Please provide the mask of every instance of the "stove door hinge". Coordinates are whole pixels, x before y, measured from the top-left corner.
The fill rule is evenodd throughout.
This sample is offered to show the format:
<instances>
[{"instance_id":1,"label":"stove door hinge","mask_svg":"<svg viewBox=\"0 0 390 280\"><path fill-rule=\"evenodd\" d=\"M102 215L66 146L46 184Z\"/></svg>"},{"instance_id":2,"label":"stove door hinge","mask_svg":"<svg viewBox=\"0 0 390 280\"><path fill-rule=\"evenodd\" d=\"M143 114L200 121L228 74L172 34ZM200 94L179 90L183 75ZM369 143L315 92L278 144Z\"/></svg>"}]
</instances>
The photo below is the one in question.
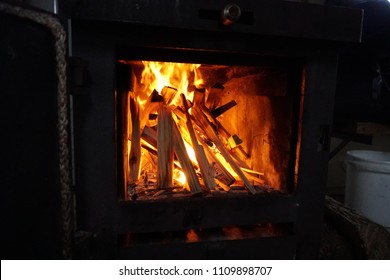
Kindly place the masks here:
<instances>
[{"instance_id":1,"label":"stove door hinge","mask_svg":"<svg viewBox=\"0 0 390 280\"><path fill-rule=\"evenodd\" d=\"M84 95L88 93L91 79L90 80L90 75L87 61L79 57L77 57L71 56L73 57L69 57L69 77L70 93L73 95Z\"/></svg>"}]
</instances>

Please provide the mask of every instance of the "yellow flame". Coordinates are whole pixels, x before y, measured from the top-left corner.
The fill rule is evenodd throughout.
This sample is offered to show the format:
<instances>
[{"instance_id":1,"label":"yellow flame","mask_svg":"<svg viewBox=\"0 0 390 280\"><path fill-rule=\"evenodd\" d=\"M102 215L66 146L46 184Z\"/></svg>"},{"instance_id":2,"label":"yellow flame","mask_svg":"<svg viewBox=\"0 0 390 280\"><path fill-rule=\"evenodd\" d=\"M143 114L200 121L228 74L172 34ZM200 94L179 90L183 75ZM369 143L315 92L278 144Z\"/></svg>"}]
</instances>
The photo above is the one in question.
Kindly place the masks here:
<instances>
[{"instance_id":1,"label":"yellow flame","mask_svg":"<svg viewBox=\"0 0 390 280\"><path fill-rule=\"evenodd\" d=\"M184 140L185 147L188 155L191 161L197 164L197 161L194 149L192 146L185 141Z\"/></svg>"},{"instance_id":2,"label":"yellow flame","mask_svg":"<svg viewBox=\"0 0 390 280\"><path fill-rule=\"evenodd\" d=\"M201 77L200 72L198 69L202 64L177 63L150 61L142 61L143 69L140 83L144 86L139 88L135 91L137 94L137 101L141 110L140 116L147 117L149 113L153 113L151 107L146 108L147 99L155 89L160 95L164 87L171 87L177 90L176 94L170 104L177 105L183 103L180 94L184 94L188 100L193 100L194 89L204 86L204 81ZM174 170L173 178L176 182L184 187L188 187L187 179L184 173L178 169ZM184 141L189 158L196 165L198 165L196 158L194 149L191 145ZM188 89L192 87L192 91Z\"/></svg>"},{"instance_id":3,"label":"yellow flame","mask_svg":"<svg viewBox=\"0 0 390 280\"><path fill-rule=\"evenodd\" d=\"M185 174L181 170L175 169L174 172L173 176L175 181L177 181L180 185L184 185L185 184L187 180Z\"/></svg>"},{"instance_id":4,"label":"yellow flame","mask_svg":"<svg viewBox=\"0 0 390 280\"><path fill-rule=\"evenodd\" d=\"M216 157L225 168L236 180L240 180L240 177L238 175L231 166L226 160L220 153L215 153L215 155Z\"/></svg>"},{"instance_id":5,"label":"yellow flame","mask_svg":"<svg viewBox=\"0 0 390 280\"><path fill-rule=\"evenodd\" d=\"M141 83L148 86L149 91L152 92L154 89L161 93L161 91L165 86L169 86L177 89L179 94L184 93L188 99L192 100L193 96L193 92L188 92L189 80L193 81L192 85L199 86L203 83L203 79L201 79L197 70L201 64L176 63L168 62L142 61L144 68L142 74ZM175 101L180 97L176 97L173 102L175 105Z\"/></svg>"}]
</instances>

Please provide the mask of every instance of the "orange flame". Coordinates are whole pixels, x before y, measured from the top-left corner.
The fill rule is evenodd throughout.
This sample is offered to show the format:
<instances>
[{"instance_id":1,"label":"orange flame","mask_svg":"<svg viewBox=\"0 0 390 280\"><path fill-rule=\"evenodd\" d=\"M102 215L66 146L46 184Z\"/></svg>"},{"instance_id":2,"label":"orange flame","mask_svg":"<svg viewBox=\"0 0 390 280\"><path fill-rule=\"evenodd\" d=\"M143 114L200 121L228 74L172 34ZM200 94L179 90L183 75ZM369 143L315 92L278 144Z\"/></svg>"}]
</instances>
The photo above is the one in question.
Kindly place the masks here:
<instances>
[{"instance_id":1,"label":"orange flame","mask_svg":"<svg viewBox=\"0 0 390 280\"><path fill-rule=\"evenodd\" d=\"M165 86L169 86L177 89L178 93L184 93L189 100L193 100L193 92L188 92L189 81L192 81L192 85L197 86L203 83L203 81L196 70L200 67L201 64L176 63L168 62L143 61L144 69L142 75L141 83L148 86L148 89L151 93L153 90L157 90L160 93ZM175 96L177 97L173 100L173 104L177 104L179 96Z\"/></svg>"},{"instance_id":2,"label":"orange flame","mask_svg":"<svg viewBox=\"0 0 390 280\"><path fill-rule=\"evenodd\" d=\"M190 85L194 88L203 84L203 80L197 70L201 64L176 63L168 62L146 61L141 61L144 67L141 78L141 83L146 86L146 90L150 93L155 90L161 94L164 87L168 86L177 89L177 93L171 103L176 105L181 102L180 95L181 93L185 94L187 99L192 100L193 98L193 91L189 91L188 89ZM174 180L184 186L187 180L185 174L179 170L175 170ZM193 148L185 142L188 154L192 162L197 163L197 162ZM143 100L139 99L140 107L143 109L146 103L146 99Z\"/></svg>"}]
</instances>

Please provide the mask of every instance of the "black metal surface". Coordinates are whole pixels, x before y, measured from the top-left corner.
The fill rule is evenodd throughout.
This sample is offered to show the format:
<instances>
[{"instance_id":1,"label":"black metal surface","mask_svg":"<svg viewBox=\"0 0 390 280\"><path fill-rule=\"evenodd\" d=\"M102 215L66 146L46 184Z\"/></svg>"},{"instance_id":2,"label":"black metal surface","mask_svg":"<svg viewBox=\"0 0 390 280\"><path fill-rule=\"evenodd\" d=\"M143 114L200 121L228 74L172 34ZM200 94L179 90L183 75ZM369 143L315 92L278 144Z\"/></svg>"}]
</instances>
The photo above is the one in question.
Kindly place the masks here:
<instances>
[{"instance_id":1,"label":"black metal surface","mask_svg":"<svg viewBox=\"0 0 390 280\"><path fill-rule=\"evenodd\" d=\"M221 12L230 1L193 1L189 0L181 1L157 1L135 0L128 1L94 0L74 0L72 1L60 1L60 11L67 17L82 19L139 23L155 26L163 26L183 29L217 31L226 32L226 36L230 36L230 32L234 32L272 36L280 36L294 38L306 38L347 42L360 42L362 13L360 9L355 9L282 1L264 0L260 1L242 0L234 1L242 10L241 20L244 22L238 22L228 26L224 26L221 21Z\"/></svg>"},{"instance_id":2,"label":"black metal surface","mask_svg":"<svg viewBox=\"0 0 390 280\"><path fill-rule=\"evenodd\" d=\"M73 95L74 137L75 177L76 191L77 219L78 229L96 234L94 253L94 258L115 258L115 234L113 230L115 221L116 193L117 184L116 169L115 128L115 97L114 93L115 77L115 47L112 42L101 36L94 36L98 30L81 34L77 28L73 30L73 56L82 58L88 67L90 78L90 82L86 90L89 94Z\"/></svg>"},{"instance_id":3,"label":"black metal surface","mask_svg":"<svg viewBox=\"0 0 390 280\"><path fill-rule=\"evenodd\" d=\"M219 241L221 240L186 243L156 244L146 244L131 246L120 246L118 256L121 259L184 259L199 259L222 260L227 259L238 260L281 259L294 259L296 255L296 237L292 235L290 236L270 237L255 239L231 240Z\"/></svg>"},{"instance_id":4,"label":"black metal surface","mask_svg":"<svg viewBox=\"0 0 390 280\"><path fill-rule=\"evenodd\" d=\"M314 236L320 236L321 232L321 221L323 214L323 205L327 175L327 163L329 155L329 141L325 147L323 145L321 129L325 126L331 127L332 119L333 100L336 85L337 65L337 54L336 50L329 50L323 49L306 57L305 62L304 105L303 112L300 153L299 160L298 183L298 203L296 231L298 240L297 249L297 258L304 259L309 259L316 255L318 251L320 240Z\"/></svg>"},{"instance_id":5,"label":"black metal surface","mask_svg":"<svg viewBox=\"0 0 390 280\"><path fill-rule=\"evenodd\" d=\"M116 231L121 234L129 232L151 232L155 231L159 232L175 230L182 230L194 228L207 228L229 226L233 226L252 225L264 223L278 223L295 222L297 218L296 198L292 196L282 195L251 195L234 195L223 197L200 197L184 198L177 200L153 201L120 203L118 207L118 213L117 217L120 222L116 226Z\"/></svg>"},{"instance_id":6,"label":"black metal surface","mask_svg":"<svg viewBox=\"0 0 390 280\"><path fill-rule=\"evenodd\" d=\"M57 97L54 42L49 30L37 24L12 16L0 13L0 79L1 91L0 114L2 146L1 159L2 163L0 180L1 194L1 259L46 259L61 258L61 226L60 215L58 145L57 114Z\"/></svg>"}]
</instances>

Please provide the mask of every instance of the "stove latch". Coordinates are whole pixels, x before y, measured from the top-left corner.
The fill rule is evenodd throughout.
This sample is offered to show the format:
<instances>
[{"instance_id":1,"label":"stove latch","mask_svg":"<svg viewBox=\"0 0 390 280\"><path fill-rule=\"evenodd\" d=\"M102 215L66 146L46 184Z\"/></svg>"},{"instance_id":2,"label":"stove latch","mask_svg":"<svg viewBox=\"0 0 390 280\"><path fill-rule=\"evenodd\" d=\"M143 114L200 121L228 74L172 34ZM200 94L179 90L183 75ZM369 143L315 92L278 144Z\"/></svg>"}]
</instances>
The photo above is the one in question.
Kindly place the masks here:
<instances>
[{"instance_id":1,"label":"stove latch","mask_svg":"<svg viewBox=\"0 0 390 280\"><path fill-rule=\"evenodd\" d=\"M220 25L225 26L231 26L235 24L254 25L254 11L242 10L241 7L236 4L227 4L222 10L210 9L200 9L198 15L199 19L206 20L217 21Z\"/></svg>"},{"instance_id":2,"label":"stove latch","mask_svg":"<svg viewBox=\"0 0 390 280\"><path fill-rule=\"evenodd\" d=\"M227 26L231 25L240 19L241 15L241 9L238 5L234 4L227 4L222 11L222 15L221 16L223 25Z\"/></svg>"}]
</instances>

